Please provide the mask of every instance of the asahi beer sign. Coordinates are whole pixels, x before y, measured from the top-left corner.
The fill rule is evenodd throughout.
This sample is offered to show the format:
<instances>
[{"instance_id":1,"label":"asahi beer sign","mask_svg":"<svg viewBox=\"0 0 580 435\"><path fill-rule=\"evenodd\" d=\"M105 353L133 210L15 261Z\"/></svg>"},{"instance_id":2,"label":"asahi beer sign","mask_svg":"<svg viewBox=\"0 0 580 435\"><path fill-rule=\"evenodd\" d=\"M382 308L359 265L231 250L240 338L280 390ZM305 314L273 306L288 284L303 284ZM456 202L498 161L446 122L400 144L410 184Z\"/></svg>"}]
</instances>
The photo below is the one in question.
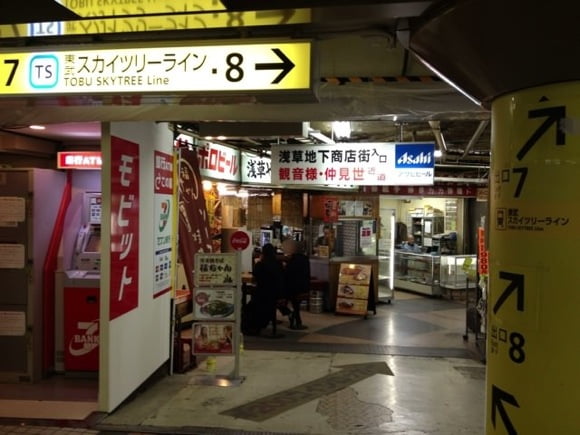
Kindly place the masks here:
<instances>
[{"instance_id":1,"label":"asahi beer sign","mask_svg":"<svg viewBox=\"0 0 580 435\"><path fill-rule=\"evenodd\" d=\"M433 143L345 143L333 145L272 145L272 183L284 185L334 185L377 186L432 185L434 178L434 153L435 147Z\"/></svg>"}]
</instances>

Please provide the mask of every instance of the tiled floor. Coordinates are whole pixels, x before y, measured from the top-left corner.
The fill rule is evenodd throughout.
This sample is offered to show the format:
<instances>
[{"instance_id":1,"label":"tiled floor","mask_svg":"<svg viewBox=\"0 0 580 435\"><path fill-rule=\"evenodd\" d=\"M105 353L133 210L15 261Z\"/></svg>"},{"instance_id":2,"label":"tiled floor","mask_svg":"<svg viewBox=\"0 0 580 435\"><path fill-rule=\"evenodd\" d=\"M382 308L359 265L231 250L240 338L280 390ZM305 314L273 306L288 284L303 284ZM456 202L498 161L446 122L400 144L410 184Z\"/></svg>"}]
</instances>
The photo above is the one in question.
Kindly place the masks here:
<instances>
[{"instance_id":1,"label":"tiled floor","mask_svg":"<svg viewBox=\"0 0 580 435\"><path fill-rule=\"evenodd\" d=\"M480 362L471 342L463 342L465 307L461 303L397 293L394 304L379 304L377 315L366 318L339 316L329 313L318 314L304 313L303 318L309 329L305 331L289 330L285 319L277 328L285 337L277 339L265 338L271 331L265 330L262 337L245 337L241 366L244 382L234 387L205 386L200 380L211 379L216 373L208 371L203 363L196 369L183 374L164 378L91 428L102 432L199 434L228 433L359 434L482 434L483 430L485 368ZM217 374L232 373L233 358L219 357L217 364ZM0 426L0 433L19 433L1 431L9 426ZM53 431L39 433L73 433Z\"/></svg>"}]
</instances>

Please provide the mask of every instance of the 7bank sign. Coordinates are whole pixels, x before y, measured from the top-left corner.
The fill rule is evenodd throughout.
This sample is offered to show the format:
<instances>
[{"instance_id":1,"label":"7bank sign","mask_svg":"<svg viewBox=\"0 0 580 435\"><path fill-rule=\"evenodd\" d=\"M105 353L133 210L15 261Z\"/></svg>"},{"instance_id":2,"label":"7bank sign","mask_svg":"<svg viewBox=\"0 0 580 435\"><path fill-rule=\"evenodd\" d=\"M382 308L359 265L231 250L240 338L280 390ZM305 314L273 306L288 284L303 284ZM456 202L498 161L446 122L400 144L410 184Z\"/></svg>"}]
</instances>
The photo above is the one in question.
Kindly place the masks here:
<instances>
[{"instance_id":1,"label":"7bank sign","mask_svg":"<svg viewBox=\"0 0 580 435\"><path fill-rule=\"evenodd\" d=\"M373 186L388 185L432 185L434 181L434 155L435 145L431 143L345 143L333 145L272 145L272 184L319 185L369 185Z\"/></svg>"}]
</instances>

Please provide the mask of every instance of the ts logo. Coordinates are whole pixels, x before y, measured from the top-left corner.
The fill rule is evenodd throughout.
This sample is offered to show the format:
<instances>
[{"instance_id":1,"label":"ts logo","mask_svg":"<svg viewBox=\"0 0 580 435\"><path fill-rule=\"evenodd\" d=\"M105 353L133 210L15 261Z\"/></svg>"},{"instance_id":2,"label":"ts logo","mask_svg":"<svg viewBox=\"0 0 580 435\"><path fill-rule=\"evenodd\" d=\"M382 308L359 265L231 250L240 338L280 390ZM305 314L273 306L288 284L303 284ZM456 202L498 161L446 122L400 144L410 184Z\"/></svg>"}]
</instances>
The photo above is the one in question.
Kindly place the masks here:
<instances>
[{"instance_id":1,"label":"ts logo","mask_svg":"<svg viewBox=\"0 0 580 435\"><path fill-rule=\"evenodd\" d=\"M59 62L57 57L53 55L36 55L30 60L29 71L29 82L32 87L41 89L52 88L56 86L58 81L59 67Z\"/></svg>"}]
</instances>

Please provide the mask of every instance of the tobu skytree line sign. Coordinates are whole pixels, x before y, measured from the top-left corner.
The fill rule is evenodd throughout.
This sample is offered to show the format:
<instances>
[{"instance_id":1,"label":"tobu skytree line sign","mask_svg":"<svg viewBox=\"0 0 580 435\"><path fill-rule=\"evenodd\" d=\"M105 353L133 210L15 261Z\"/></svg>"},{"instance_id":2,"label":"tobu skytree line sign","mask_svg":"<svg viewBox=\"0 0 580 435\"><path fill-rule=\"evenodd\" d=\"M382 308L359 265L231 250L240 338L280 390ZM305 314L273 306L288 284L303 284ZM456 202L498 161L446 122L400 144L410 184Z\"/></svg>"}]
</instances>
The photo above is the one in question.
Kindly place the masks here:
<instances>
[{"instance_id":1,"label":"tobu skytree line sign","mask_svg":"<svg viewBox=\"0 0 580 435\"><path fill-rule=\"evenodd\" d=\"M432 185L434 181L434 153L435 145L431 143L344 143L333 145L272 145L272 184L323 185L369 185L373 186L388 185Z\"/></svg>"},{"instance_id":2,"label":"tobu skytree line sign","mask_svg":"<svg viewBox=\"0 0 580 435\"><path fill-rule=\"evenodd\" d=\"M300 90L309 90L311 86L311 42L262 42L253 44L205 45L190 46L176 45L137 47L123 46L112 49L106 47L80 50L59 48L52 51L0 53L0 95L14 95L115 93L213 92Z\"/></svg>"}]
</instances>

